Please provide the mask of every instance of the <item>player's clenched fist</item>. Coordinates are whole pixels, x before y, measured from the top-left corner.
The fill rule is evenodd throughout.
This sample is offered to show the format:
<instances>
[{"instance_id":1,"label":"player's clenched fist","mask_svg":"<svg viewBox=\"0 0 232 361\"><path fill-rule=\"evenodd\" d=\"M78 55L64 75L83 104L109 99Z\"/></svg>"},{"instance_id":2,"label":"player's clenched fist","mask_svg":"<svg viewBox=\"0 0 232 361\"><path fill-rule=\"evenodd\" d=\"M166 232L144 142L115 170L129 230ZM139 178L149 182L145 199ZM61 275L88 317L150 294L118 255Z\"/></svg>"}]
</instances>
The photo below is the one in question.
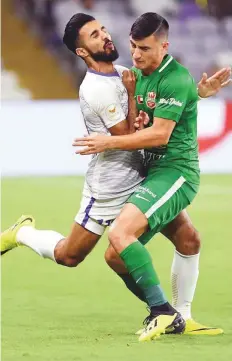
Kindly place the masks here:
<instances>
[{"instance_id":1,"label":"player's clenched fist","mask_svg":"<svg viewBox=\"0 0 232 361\"><path fill-rule=\"evenodd\" d=\"M129 95L134 95L135 91L136 81L136 77L134 72L130 70L124 70L123 73L122 77L122 81L127 90Z\"/></svg>"},{"instance_id":2,"label":"player's clenched fist","mask_svg":"<svg viewBox=\"0 0 232 361\"><path fill-rule=\"evenodd\" d=\"M139 114L136 118L134 125L134 126L137 130L141 130L144 129L145 126L149 124L149 117L147 113L141 110L140 110Z\"/></svg>"}]
</instances>

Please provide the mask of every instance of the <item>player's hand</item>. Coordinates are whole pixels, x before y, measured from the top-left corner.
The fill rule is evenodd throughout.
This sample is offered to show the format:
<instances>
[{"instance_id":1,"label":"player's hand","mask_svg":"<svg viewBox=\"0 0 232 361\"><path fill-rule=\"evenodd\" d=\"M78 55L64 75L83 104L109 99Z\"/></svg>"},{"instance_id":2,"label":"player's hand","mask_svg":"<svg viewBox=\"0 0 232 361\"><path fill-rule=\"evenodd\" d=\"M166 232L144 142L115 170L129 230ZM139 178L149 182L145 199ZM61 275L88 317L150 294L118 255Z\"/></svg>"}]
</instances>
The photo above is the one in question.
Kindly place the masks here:
<instances>
[{"instance_id":1,"label":"player's hand","mask_svg":"<svg viewBox=\"0 0 232 361\"><path fill-rule=\"evenodd\" d=\"M136 77L134 72L130 70L124 70L122 76L122 81L127 90L128 94L134 96L135 92L136 82Z\"/></svg>"},{"instance_id":2,"label":"player's hand","mask_svg":"<svg viewBox=\"0 0 232 361\"><path fill-rule=\"evenodd\" d=\"M231 84L232 84L231 73L231 69L232 68L228 67L222 69L209 78L208 79L207 73L203 73L202 79L201 80L198 84L198 93L200 97L205 98L216 95L221 89Z\"/></svg>"},{"instance_id":3,"label":"player's hand","mask_svg":"<svg viewBox=\"0 0 232 361\"><path fill-rule=\"evenodd\" d=\"M147 124L148 126L149 121L149 117L147 113L141 110L140 110L139 114L136 118L135 121L134 126L136 130L140 130L144 129Z\"/></svg>"},{"instance_id":4,"label":"player's hand","mask_svg":"<svg viewBox=\"0 0 232 361\"><path fill-rule=\"evenodd\" d=\"M108 149L110 149L110 138L112 137L105 135L99 135L93 134L95 135L86 136L82 138L78 138L74 139L74 141L72 145L75 147L85 147L81 149L80 149L75 152L77 154L86 155L99 153L103 152Z\"/></svg>"}]
</instances>

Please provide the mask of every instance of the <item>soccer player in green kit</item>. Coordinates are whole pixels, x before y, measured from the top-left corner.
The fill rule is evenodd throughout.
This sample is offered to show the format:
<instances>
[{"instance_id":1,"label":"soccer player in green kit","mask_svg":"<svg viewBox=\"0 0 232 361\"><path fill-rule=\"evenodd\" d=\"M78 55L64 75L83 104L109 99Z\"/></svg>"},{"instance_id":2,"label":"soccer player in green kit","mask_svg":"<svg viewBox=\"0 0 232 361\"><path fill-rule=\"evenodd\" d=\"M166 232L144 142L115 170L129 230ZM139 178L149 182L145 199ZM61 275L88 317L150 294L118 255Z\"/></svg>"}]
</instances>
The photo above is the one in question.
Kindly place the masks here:
<instances>
[{"instance_id":1,"label":"soccer player in green kit","mask_svg":"<svg viewBox=\"0 0 232 361\"><path fill-rule=\"evenodd\" d=\"M138 109L147 113L150 119L149 126L145 129L130 135L120 136L92 136L77 140L76 145L87 145L87 149L78 152L82 154L100 153L108 149L120 149L124 150L145 149L148 166L148 175L141 185L129 199L118 217L111 227L109 234L109 240L114 249L120 256L131 275L144 294L151 311L146 328L140 337L141 341L150 340L161 334L170 330L178 321L178 316L168 303L159 285L158 278L154 270L150 256L144 246L151 238L169 223L184 209L192 202L197 193L200 181L197 138L197 105L198 97L196 85L190 73L167 53L168 47L168 23L164 18L154 13L145 13L136 20L131 29L131 51L135 68L133 69L137 79L135 94ZM129 92L134 88L129 84L125 84Z\"/></svg>"}]
</instances>

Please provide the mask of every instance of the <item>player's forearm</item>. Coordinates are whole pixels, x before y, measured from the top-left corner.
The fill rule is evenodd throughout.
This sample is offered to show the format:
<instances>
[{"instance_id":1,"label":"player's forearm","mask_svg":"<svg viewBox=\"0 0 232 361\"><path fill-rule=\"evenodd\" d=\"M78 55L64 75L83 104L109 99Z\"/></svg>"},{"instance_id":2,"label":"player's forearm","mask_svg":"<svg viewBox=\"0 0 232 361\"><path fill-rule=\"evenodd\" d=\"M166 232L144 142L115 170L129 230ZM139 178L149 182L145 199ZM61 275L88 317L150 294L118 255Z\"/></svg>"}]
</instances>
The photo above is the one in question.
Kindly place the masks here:
<instances>
[{"instance_id":1,"label":"player's forearm","mask_svg":"<svg viewBox=\"0 0 232 361\"><path fill-rule=\"evenodd\" d=\"M168 137L162 133L159 133L150 127L150 128L145 129L135 133L123 136L111 137L110 140L109 149L134 150L139 149L157 147L168 144Z\"/></svg>"},{"instance_id":2,"label":"player's forearm","mask_svg":"<svg viewBox=\"0 0 232 361\"><path fill-rule=\"evenodd\" d=\"M129 129L129 133L133 133L135 132L135 128L134 126L135 120L138 114L138 111L136 105L136 101L133 94L129 94L128 101L128 114L127 118Z\"/></svg>"}]
</instances>

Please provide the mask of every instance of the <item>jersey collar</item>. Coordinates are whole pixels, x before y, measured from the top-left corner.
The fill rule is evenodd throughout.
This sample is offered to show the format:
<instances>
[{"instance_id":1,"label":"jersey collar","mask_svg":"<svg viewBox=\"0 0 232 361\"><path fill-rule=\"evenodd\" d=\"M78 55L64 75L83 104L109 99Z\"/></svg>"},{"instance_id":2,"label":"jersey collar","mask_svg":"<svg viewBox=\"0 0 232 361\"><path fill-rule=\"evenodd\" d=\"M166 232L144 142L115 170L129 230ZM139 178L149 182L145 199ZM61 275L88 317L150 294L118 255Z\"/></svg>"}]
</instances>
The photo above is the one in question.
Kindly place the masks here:
<instances>
[{"instance_id":1,"label":"jersey collar","mask_svg":"<svg viewBox=\"0 0 232 361\"><path fill-rule=\"evenodd\" d=\"M158 68L155 69L152 74L157 73L157 72L160 73L172 62L173 58L174 57L168 54L166 54L163 59L161 63ZM141 70L141 73L142 77L146 78L150 76L148 75L144 75Z\"/></svg>"},{"instance_id":2,"label":"jersey collar","mask_svg":"<svg viewBox=\"0 0 232 361\"><path fill-rule=\"evenodd\" d=\"M110 73L108 73L98 72L92 69L88 68L87 72L90 73L96 74L101 76L110 77L119 77L119 75L117 71L115 70L114 72Z\"/></svg>"},{"instance_id":3,"label":"jersey collar","mask_svg":"<svg viewBox=\"0 0 232 361\"><path fill-rule=\"evenodd\" d=\"M167 54L168 55L165 55L160 65L156 70L157 71L160 73L172 62L173 58L172 56Z\"/></svg>"}]
</instances>

